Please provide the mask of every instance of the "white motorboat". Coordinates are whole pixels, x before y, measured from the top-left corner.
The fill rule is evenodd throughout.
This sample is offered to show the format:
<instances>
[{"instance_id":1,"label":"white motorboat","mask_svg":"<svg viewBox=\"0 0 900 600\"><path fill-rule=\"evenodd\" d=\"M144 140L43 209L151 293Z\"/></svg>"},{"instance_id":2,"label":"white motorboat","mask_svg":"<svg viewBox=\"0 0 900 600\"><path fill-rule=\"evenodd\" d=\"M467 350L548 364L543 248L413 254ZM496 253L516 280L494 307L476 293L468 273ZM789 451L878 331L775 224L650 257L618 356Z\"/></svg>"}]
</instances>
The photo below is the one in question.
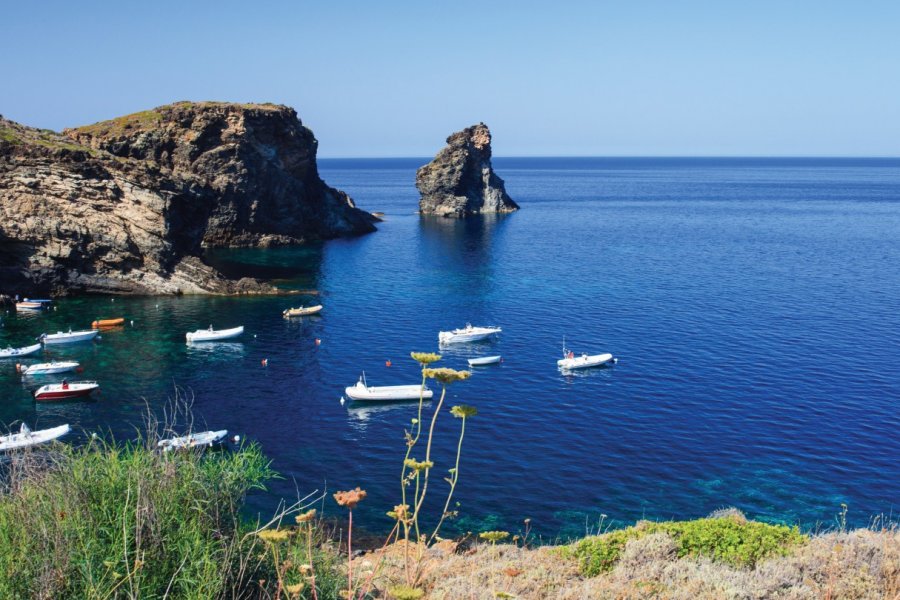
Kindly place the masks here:
<instances>
[{"instance_id":1,"label":"white motorboat","mask_svg":"<svg viewBox=\"0 0 900 600\"><path fill-rule=\"evenodd\" d=\"M24 375L41 375L61 373L74 371L79 367L79 363L75 361L58 361L60 362L40 363L34 364L26 367L23 365L17 365L17 369Z\"/></svg>"},{"instance_id":2,"label":"white motorboat","mask_svg":"<svg viewBox=\"0 0 900 600\"><path fill-rule=\"evenodd\" d=\"M483 366L487 365L498 364L502 362L502 358L499 354L495 356L488 356L468 359L469 366Z\"/></svg>"},{"instance_id":3,"label":"white motorboat","mask_svg":"<svg viewBox=\"0 0 900 600\"><path fill-rule=\"evenodd\" d=\"M617 359L610 353L605 353L594 355L590 355L583 353L577 357L574 352L566 348L565 339L563 341L563 358L557 361L558 368L563 371L606 366L610 366L616 363Z\"/></svg>"},{"instance_id":4,"label":"white motorboat","mask_svg":"<svg viewBox=\"0 0 900 600\"><path fill-rule=\"evenodd\" d=\"M227 430L218 430L216 431L206 431L193 433L183 436L169 438L158 441L157 446L165 451L184 449L208 447L221 443L227 435Z\"/></svg>"},{"instance_id":5,"label":"white motorboat","mask_svg":"<svg viewBox=\"0 0 900 600\"><path fill-rule=\"evenodd\" d=\"M466 327L449 331L439 331L439 344L467 343L482 340L487 338L502 331L500 327L484 327L474 326L467 322Z\"/></svg>"},{"instance_id":6,"label":"white motorboat","mask_svg":"<svg viewBox=\"0 0 900 600\"><path fill-rule=\"evenodd\" d=\"M23 423L18 433L0 436L0 451L3 451L27 447L54 440L70 432L71 427L67 424L52 428L42 430L32 431Z\"/></svg>"},{"instance_id":7,"label":"white motorboat","mask_svg":"<svg viewBox=\"0 0 900 600\"><path fill-rule=\"evenodd\" d=\"M62 383L48 384L40 387L34 394L35 401L61 401L87 397L95 390L99 389L99 384L95 381L88 381L68 382L64 380Z\"/></svg>"},{"instance_id":8,"label":"white motorboat","mask_svg":"<svg viewBox=\"0 0 900 600\"><path fill-rule=\"evenodd\" d=\"M368 386L364 373L355 385L345 388L346 396L355 401L371 401L375 402L429 399L433 398L433 391L428 388L418 384L410 385L384 386Z\"/></svg>"},{"instance_id":9,"label":"white motorboat","mask_svg":"<svg viewBox=\"0 0 900 600\"><path fill-rule=\"evenodd\" d=\"M67 332L58 332L54 334L43 334L41 338L45 345L52 344L60 344L73 343L94 340L99 334L99 330L92 330L74 331L70 330Z\"/></svg>"},{"instance_id":10,"label":"white motorboat","mask_svg":"<svg viewBox=\"0 0 900 600\"><path fill-rule=\"evenodd\" d=\"M33 345L24 347L16 348L9 347L0 351L0 359L24 356L32 354L41 350L42 345L39 343Z\"/></svg>"},{"instance_id":11,"label":"white motorboat","mask_svg":"<svg viewBox=\"0 0 900 600\"><path fill-rule=\"evenodd\" d=\"M240 326L228 329L220 330L214 330L211 325L208 329L200 329L186 334L187 343L217 341L234 338L242 335L244 331L244 327Z\"/></svg>"},{"instance_id":12,"label":"white motorboat","mask_svg":"<svg viewBox=\"0 0 900 600\"><path fill-rule=\"evenodd\" d=\"M45 306L40 302L35 301L31 301L27 300L16 302L16 310L22 312L34 312L41 311Z\"/></svg>"}]
</instances>

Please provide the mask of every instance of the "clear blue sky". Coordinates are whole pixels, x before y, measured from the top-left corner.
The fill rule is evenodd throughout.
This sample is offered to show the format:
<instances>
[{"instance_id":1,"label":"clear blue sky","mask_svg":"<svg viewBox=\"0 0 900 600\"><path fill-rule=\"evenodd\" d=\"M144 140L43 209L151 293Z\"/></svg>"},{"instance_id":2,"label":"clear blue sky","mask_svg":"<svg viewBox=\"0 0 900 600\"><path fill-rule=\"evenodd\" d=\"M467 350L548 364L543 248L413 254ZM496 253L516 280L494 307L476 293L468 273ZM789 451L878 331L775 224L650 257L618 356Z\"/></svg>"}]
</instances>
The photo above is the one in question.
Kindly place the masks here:
<instances>
[{"instance_id":1,"label":"clear blue sky","mask_svg":"<svg viewBox=\"0 0 900 600\"><path fill-rule=\"evenodd\" d=\"M894 1L583 1L420 1L170 2L119 2L2 0L0 114L28 125L54 129L94 122L179 100L269 101L293 106L320 141L320 156L425 156L434 154L449 133L481 120L493 129L495 155L765 155L900 156L900 2Z\"/></svg>"}]
</instances>

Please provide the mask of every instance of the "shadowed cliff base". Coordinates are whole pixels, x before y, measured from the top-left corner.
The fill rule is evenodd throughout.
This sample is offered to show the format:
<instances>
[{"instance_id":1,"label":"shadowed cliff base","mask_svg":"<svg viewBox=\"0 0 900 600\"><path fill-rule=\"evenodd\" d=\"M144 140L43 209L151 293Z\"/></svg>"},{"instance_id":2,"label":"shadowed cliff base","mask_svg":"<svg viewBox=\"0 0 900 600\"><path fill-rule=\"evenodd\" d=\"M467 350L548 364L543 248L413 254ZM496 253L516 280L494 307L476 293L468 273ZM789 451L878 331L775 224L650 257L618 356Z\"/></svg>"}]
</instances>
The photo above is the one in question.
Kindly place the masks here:
<instances>
[{"instance_id":1,"label":"shadowed cliff base","mask_svg":"<svg viewBox=\"0 0 900 600\"><path fill-rule=\"evenodd\" d=\"M263 247L293 245L372 232L377 218L357 208L348 194L328 186L319 176L316 161L317 141L291 108L278 105L181 102L91 125L55 132L28 127L0 118L0 292L63 295L75 293L155 294L200 293L275 293L275 287L253 278L230 279L202 260L205 248Z\"/></svg>"}]
</instances>

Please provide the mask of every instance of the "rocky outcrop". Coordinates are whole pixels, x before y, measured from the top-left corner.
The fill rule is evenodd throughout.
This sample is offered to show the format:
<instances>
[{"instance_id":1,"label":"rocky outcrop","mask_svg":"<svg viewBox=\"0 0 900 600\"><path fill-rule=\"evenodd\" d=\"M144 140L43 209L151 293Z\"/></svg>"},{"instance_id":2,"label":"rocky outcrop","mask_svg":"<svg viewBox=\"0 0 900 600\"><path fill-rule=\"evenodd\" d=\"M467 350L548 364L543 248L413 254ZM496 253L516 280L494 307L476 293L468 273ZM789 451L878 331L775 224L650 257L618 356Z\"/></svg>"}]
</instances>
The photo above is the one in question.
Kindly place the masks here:
<instances>
[{"instance_id":1,"label":"rocky outcrop","mask_svg":"<svg viewBox=\"0 0 900 600\"><path fill-rule=\"evenodd\" d=\"M491 133L483 122L453 134L447 138L447 146L441 150L431 162L419 168L416 177L416 185L421 195L419 206L421 213L452 217L486 213L504 213L516 211L519 207L506 192L503 180L494 173L491 164Z\"/></svg>"},{"instance_id":2,"label":"rocky outcrop","mask_svg":"<svg viewBox=\"0 0 900 600\"><path fill-rule=\"evenodd\" d=\"M357 208L347 195L326 185L319 177L316 164L317 142L311 131L302 125L293 109L284 106L181 102L85 127L66 130L62 134L29 128L0 118L0 291L24 294L90 292L146 294L169 293L254 293L274 291L270 285L252 279L230 280L202 261L204 248L286 245L374 231L375 217Z\"/></svg>"}]
</instances>

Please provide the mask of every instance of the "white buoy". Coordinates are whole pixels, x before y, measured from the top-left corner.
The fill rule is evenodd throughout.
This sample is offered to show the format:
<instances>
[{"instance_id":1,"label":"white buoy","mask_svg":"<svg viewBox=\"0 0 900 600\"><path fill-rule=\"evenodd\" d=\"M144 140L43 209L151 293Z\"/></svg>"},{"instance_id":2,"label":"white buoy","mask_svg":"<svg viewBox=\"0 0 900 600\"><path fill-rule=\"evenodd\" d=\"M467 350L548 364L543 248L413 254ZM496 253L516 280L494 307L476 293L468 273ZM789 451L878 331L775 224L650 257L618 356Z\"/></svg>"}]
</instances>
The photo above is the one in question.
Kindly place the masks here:
<instances>
[{"instance_id":1,"label":"white buoy","mask_svg":"<svg viewBox=\"0 0 900 600\"><path fill-rule=\"evenodd\" d=\"M345 403L345 399L342 395L340 399L340 403L343 407Z\"/></svg>"},{"instance_id":2,"label":"white buoy","mask_svg":"<svg viewBox=\"0 0 900 600\"><path fill-rule=\"evenodd\" d=\"M133 328L134 324L134 321L132 320L131 319L130 324Z\"/></svg>"},{"instance_id":3,"label":"white buoy","mask_svg":"<svg viewBox=\"0 0 900 600\"><path fill-rule=\"evenodd\" d=\"M156 309L159 309L159 304L157 304L155 305Z\"/></svg>"},{"instance_id":4,"label":"white buoy","mask_svg":"<svg viewBox=\"0 0 900 600\"><path fill-rule=\"evenodd\" d=\"M240 442L241 438L241 436L240 435L236 435L233 437L234 443L236 443Z\"/></svg>"},{"instance_id":5,"label":"white buoy","mask_svg":"<svg viewBox=\"0 0 900 600\"><path fill-rule=\"evenodd\" d=\"M257 335L255 334L253 336L255 340L257 337Z\"/></svg>"}]
</instances>

